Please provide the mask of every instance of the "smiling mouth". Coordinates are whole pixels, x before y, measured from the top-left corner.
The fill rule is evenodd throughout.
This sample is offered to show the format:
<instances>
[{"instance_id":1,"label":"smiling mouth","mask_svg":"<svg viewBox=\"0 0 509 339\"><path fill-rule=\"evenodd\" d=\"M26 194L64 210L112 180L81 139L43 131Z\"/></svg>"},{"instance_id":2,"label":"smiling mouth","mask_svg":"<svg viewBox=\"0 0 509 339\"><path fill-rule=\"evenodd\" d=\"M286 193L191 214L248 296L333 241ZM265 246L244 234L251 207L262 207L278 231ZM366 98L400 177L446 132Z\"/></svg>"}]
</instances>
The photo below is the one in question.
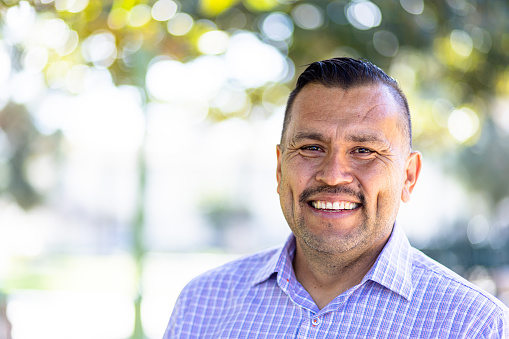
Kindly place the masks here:
<instances>
[{"instance_id":1,"label":"smiling mouth","mask_svg":"<svg viewBox=\"0 0 509 339\"><path fill-rule=\"evenodd\" d=\"M312 207L319 210L332 211L336 211L353 210L358 208L362 205L361 204L352 202L344 201L337 202L315 201L310 201L309 203L311 207Z\"/></svg>"}]
</instances>

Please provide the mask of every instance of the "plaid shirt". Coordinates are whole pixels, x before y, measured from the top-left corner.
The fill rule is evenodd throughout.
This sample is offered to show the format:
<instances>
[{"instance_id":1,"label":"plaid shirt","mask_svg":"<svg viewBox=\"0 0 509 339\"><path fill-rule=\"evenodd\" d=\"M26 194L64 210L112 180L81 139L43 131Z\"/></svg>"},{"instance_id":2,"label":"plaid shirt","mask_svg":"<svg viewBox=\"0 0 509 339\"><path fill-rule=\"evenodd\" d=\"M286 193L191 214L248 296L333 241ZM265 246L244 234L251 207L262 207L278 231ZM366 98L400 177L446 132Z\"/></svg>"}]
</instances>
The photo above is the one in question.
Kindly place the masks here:
<instances>
[{"instance_id":1,"label":"plaid shirt","mask_svg":"<svg viewBox=\"0 0 509 339\"><path fill-rule=\"evenodd\" d=\"M295 278L292 262L295 251L295 238L291 235L283 247L264 251L232 262L208 272L192 280L181 293L169 322L164 338L331 338L509 338L509 309L494 297L412 248L402 230L396 225L390 238L374 265L359 284L342 293L320 311L308 293Z\"/></svg>"}]
</instances>

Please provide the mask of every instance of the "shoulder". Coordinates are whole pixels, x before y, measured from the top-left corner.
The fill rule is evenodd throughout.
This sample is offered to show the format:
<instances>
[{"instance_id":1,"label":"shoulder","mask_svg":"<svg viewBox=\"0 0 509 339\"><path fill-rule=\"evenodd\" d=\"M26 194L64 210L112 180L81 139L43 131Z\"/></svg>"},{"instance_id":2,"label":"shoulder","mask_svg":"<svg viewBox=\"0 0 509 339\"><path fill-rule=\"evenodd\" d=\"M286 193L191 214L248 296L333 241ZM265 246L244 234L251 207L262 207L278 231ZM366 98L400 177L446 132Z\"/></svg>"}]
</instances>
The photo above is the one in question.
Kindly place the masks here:
<instances>
[{"instance_id":1,"label":"shoulder","mask_svg":"<svg viewBox=\"0 0 509 339\"><path fill-rule=\"evenodd\" d=\"M497 322L504 327L508 327L509 317L509 310L506 305L494 296L480 288L424 254L416 249L412 249L413 265L414 295L425 304L433 304L440 307L443 314L455 312L461 312L465 314L465 318L473 317L487 321Z\"/></svg>"},{"instance_id":2,"label":"shoulder","mask_svg":"<svg viewBox=\"0 0 509 339\"><path fill-rule=\"evenodd\" d=\"M253 282L259 274L280 252L282 248L278 247L265 250L239 258L204 273L191 280L183 290L181 295L190 294L199 294L208 289L219 289L222 291L228 291Z\"/></svg>"},{"instance_id":3,"label":"shoulder","mask_svg":"<svg viewBox=\"0 0 509 339\"><path fill-rule=\"evenodd\" d=\"M489 299L496 299L492 295L473 284L450 269L432 259L417 249L413 248L412 254L413 256L413 262L414 274L417 276L422 276L426 280L431 280L437 283L439 282L445 286L451 285L454 287L466 292L472 291L470 292L484 296Z\"/></svg>"},{"instance_id":4,"label":"shoulder","mask_svg":"<svg viewBox=\"0 0 509 339\"><path fill-rule=\"evenodd\" d=\"M223 324L224 319L239 311L239 305L243 305L245 300L261 277L268 276L274 272L275 265L282 251L282 247L266 250L240 258L208 271L191 280L182 290L173 310L164 338L186 338L209 337L211 333Z\"/></svg>"}]
</instances>

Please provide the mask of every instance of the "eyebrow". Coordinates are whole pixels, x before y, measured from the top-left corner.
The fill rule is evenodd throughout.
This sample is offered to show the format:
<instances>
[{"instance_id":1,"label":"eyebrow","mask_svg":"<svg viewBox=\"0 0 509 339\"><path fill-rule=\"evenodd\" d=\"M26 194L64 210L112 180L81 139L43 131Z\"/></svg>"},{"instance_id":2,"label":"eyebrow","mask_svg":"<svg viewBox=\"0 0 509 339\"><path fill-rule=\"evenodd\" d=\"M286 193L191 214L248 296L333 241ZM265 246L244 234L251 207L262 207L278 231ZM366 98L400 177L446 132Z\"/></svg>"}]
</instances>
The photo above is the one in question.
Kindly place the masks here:
<instances>
[{"instance_id":1,"label":"eyebrow","mask_svg":"<svg viewBox=\"0 0 509 339\"><path fill-rule=\"evenodd\" d=\"M348 141L363 143L366 142L374 142L383 143L386 141L378 135L376 134L367 133L365 134L358 134L346 136Z\"/></svg>"},{"instance_id":2,"label":"eyebrow","mask_svg":"<svg viewBox=\"0 0 509 339\"><path fill-rule=\"evenodd\" d=\"M363 134L354 134L346 136L346 140L350 142L355 142L362 143L369 142L386 143L385 139L380 137L378 134L370 133L365 133ZM298 142L302 140L315 140L323 142L327 142L331 139L320 133L316 132L297 132L292 139L293 142Z\"/></svg>"},{"instance_id":3,"label":"eyebrow","mask_svg":"<svg viewBox=\"0 0 509 339\"><path fill-rule=\"evenodd\" d=\"M297 142L303 140L315 140L325 142L329 140L329 138L326 138L323 134L316 132L298 132L293 136L292 141Z\"/></svg>"}]
</instances>

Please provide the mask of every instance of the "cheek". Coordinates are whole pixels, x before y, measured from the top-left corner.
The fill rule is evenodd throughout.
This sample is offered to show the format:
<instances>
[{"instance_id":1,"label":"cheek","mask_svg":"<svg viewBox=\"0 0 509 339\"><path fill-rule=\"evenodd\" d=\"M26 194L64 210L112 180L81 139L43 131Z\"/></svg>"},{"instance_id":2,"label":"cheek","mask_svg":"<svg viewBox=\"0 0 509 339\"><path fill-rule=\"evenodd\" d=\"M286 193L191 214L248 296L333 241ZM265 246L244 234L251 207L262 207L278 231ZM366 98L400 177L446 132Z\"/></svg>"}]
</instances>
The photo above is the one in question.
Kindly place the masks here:
<instances>
[{"instance_id":1,"label":"cheek","mask_svg":"<svg viewBox=\"0 0 509 339\"><path fill-rule=\"evenodd\" d=\"M375 197L377 206L381 204L386 205L389 200L393 200L395 196L399 199L402 184L398 177L394 168L388 168L385 166L379 166L375 167L369 167L359 168L357 172L361 188L367 199L370 197Z\"/></svg>"},{"instance_id":2,"label":"cheek","mask_svg":"<svg viewBox=\"0 0 509 339\"><path fill-rule=\"evenodd\" d=\"M402 181L394 172L392 175L386 175L385 177L381 178L380 183L377 189L378 190L377 197L377 207L383 214L387 215L391 215L395 218L396 214L399 209L400 199L401 199Z\"/></svg>"},{"instance_id":3,"label":"cheek","mask_svg":"<svg viewBox=\"0 0 509 339\"><path fill-rule=\"evenodd\" d=\"M382 168L375 166L357 166L354 172L356 177L363 189L365 194L374 194L378 191L385 185L388 178L387 177Z\"/></svg>"},{"instance_id":4,"label":"cheek","mask_svg":"<svg viewBox=\"0 0 509 339\"><path fill-rule=\"evenodd\" d=\"M279 198L281 209L285 218L289 224L292 224L292 220L294 219L295 211L295 203L293 191L290 185L284 180L282 180L279 187Z\"/></svg>"},{"instance_id":5,"label":"cheek","mask_svg":"<svg viewBox=\"0 0 509 339\"><path fill-rule=\"evenodd\" d=\"M312 176L312 169L305 165L297 162L292 162L282 166L281 175L280 186L287 186L297 192L302 191L309 180Z\"/></svg>"},{"instance_id":6,"label":"cheek","mask_svg":"<svg viewBox=\"0 0 509 339\"><path fill-rule=\"evenodd\" d=\"M287 202L293 199L294 193L298 191L300 185L299 182L298 177L293 176L292 173L286 172L282 172L285 173L281 177L281 179L278 185L278 192L282 201L283 202Z\"/></svg>"}]
</instances>

